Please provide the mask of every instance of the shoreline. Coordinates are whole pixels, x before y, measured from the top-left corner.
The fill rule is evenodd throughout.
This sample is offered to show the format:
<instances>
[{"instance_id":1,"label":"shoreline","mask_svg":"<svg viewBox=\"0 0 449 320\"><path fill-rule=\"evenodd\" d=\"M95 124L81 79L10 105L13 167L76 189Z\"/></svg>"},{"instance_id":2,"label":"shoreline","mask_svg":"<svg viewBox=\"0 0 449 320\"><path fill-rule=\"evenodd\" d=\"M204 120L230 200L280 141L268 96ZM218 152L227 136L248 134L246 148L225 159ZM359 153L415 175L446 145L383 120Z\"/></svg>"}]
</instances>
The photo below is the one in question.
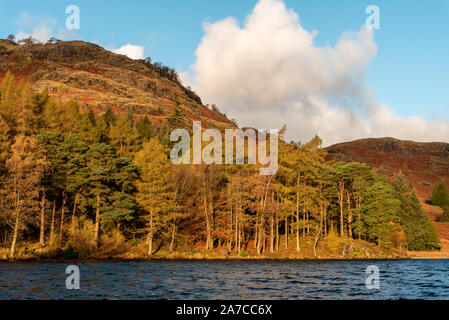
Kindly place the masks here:
<instances>
[{"instance_id":1,"label":"shoreline","mask_svg":"<svg viewBox=\"0 0 449 320\"><path fill-rule=\"evenodd\" d=\"M14 257L8 253L8 249L4 248L3 253L0 257L0 262L45 261L55 262L80 261L96 261L100 262L127 261L221 261L227 262L232 261L340 261L347 260L351 261L374 260L388 260L409 259L410 257L404 249L383 248L367 242L353 239L333 239L327 238L318 246L316 256L312 246L307 239L299 252L292 247L271 252L265 252L259 255L251 247L239 253L222 248L217 248L211 251L206 250L202 247L189 248L173 252L169 252L166 247L156 251L150 256L145 253L146 249L143 245L131 246L127 244L123 245L113 252L92 251L85 255L80 255L81 249L69 246L64 249L52 247L41 247L36 244L29 244Z\"/></svg>"},{"instance_id":2,"label":"shoreline","mask_svg":"<svg viewBox=\"0 0 449 320\"><path fill-rule=\"evenodd\" d=\"M388 261L411 260L420 260L421 258L409 258L367 258L353 259L323 258L315 259L303 258L305 259L297 258L250 258L246 259L242 258L190 258L163 258L141 259L122 259L118 258L104 259L85 259L81 260L61 259L34 259L12 260L0 260L0 264L5 263L72 263L70 262L79 263L98 263L134 262L321 262L344 261ZM426 258L430 260L433 258Z\"/></svg>"},{"instance_id":3,"label":"shoreline","mask_svg":"<svg viewBox=\"0 0 449 320\"><path fill-rule=\"evenodd\" d=\"M18 259L0 259L0 263L53 262L51 263L86 262L192 262L202 262L206 261L215 262L246 262L267 261L271 262L278 261L298 261L302 262L325 261L377 261L382 260L386 261L393 260L442 260L449 259L449 251L443 250L441 251L407 251L405 256L395 256L397 257L386 256L350 258L338 257L320 257L316 258L304 257L288 257L251 256L247 257L231 256L198 257L192 256L172 257L164 256L148 258L142 257L135 258L115 257L89 258L81 259L77 258L73 259L59 258L34 257Z\"/></svg>"},{"instance_id":4,"label":"shoreline","mask_svg":"<svg viewBox=\"0 0 449 320\"><path fill-rule=\"evenodd\" d=\"M441 245L441 250L437 251L407 251L407 255L412 259L449 259L449 240L444 238L440 237Z\"/></svg>"}]
</instances>

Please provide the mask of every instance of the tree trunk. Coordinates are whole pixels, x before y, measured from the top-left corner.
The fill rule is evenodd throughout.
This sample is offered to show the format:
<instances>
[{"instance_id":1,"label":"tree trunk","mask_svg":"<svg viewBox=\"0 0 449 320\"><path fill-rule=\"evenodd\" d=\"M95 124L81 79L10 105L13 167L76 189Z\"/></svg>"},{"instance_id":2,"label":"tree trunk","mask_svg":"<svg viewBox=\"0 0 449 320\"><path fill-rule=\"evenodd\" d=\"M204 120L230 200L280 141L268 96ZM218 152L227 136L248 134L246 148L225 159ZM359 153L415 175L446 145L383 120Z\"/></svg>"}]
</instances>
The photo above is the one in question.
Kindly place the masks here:
<instances>
[{"instance_id":1,"label":"tree trunk","mask_svg":"<svg viewBox=\"0 0 449 320\"><path fill-rule=\"evenodd\" d=\"M358 209L358 239L361 240L361 223L360 212Z\"/></svg>"},{"instance_id":2,"label":"tree trunk","mask_svg":"<svg viewBox=\"0 0 449 320\"><path fill-rule=\"evenodd\" d=\"M207 250L212 250L213 248L212 238L211 223L210 214L206 208L206 221L207 227L206 225L207 231L207 241L206 246Z\"/></svg>"},{"instance_id":3,"label":"tree trunk","mask_svg":"<svg viewBox=\"0 0 449 320\"><path fill-rule=\"evenodd\" d=\"M65 203L66 203L65 194L63 196L63 200L61 210L61 215L60 228L59 241L59 245L62 246L63 236L64 219Z\"/></svg>"},{"instance_id":4,"label":"tree trunk","mask_svg":"<svg viewBox=\"0 0 449 320\"><path fill-rule=\"evenodd\" d=\"M76 210L77 208L77 204L79 196L79 192L77 192L74 198L74 202L72 214L72 223L74 223L75 219Z\"/></svg>"},{"instance_id":5,"label":"tree trunk","mask_svg":"<svg viewBox=\"0 0 449 320\"><path fill-rule=\"evenodd\" d=\"M327 206L325 206L324 209L324 236L327 236Z\"/></svg>"},{"instance_id":6,"label":"tree trunk","mask_svg":"<svg viewBox=\"0 0 449 320\"><path fill-rule=\"evenodd\" d=\"M242 229L240 225L240 224L239 222L238 233L238 240L237 251L240 255L241 250L242 234L242 230L240 229Z\"/></svg>"},{"instance_id":7,"label":"tree trunk","mask_svg":"<svg viewBox=\"0 0 449 320\"><path fill-rule=\"evenodd\" d=\"M296 204L296 251L299 252L300 250L300 240L299 227L300 229L299 220L299 186L300 176L300 172L298 169L297 185Z\"/></svg>"},{"instance_id":8,"label":"tree trunk","mask_svg":"<svg viewBox=\"0 0 449 320\"><path fill-rule=\"evenodd\" d=\"M18 236L19 222L19 213L17 209L16 212L16 217L15 221L14 228L13 238L10 250L10 253L12 257L14 256L15 252L16 245Z\"/></svg>"},{"instance_id":9,"label":"tree trunk","mask_svg":"<svg viewBox=\"0 0 449 320\"><path fill-rule=\"evenodd\" d=\"M309 216L309 211L306 211L306 230L308 235L310 233L310 229Z\"/></svg>"},{"instance_id":10,"label":"tree trunk","mask_svg":"<svg viewBox=\"0 0 449 320\"><path fill-rule=\"evenodd\" d=\"M239 252L238 246L237 242L238 244L238 234L239 230L238 225L238 212L236 212L235 217L235 235L234 233L235 240L234 238L235 242L235 251L238 252Z\"/></svg>"},{"instance_id":11,"label":"tree trunk","mask_svg":"<svg viewBox=\"0 0 449 320\"><path fill-rule=\"evenodd\" d=\"M323 205L321 205L320 216L320 226L317 235L316 235L313 249L314 251L314 257L317 258L316 247L317 249L318 242L321 236L323 224Z\"/></svg>"},{"instance_id":12,"label":"tree trunk","mask_svg":"<svg viewBox=\"0 0 449 320\"><path fill-rule=\"evenodd\" d=\"M50 233L50 240L51 242L54 238L54 230L55 218L56 206L56 202L57 201L53 200L53 206L51 222Z\"/></svg>"},{"instance_id":13,"label":"tree trunk","mask_svg":"<svg viewBox=\"0 0 449 320\"><path fill-rule=\"evenodd\" d=\"M277 251L279 251L279 215L278 217L279 212L277 210L276 215L276 239L275 244L276 242L275 249Z\"/></svg>"},{"instance_id":14,"label":"tree trunk","mask_svg":"<svg viewBox=\"0 0 449 320\"><path fill-rule=\"evenodd\" d=\"M171 239L170 246L170 252L173 252L174 248L175 238L175 230L176 226L173 222L172 227Z\"/></svg>"},{"instance_id":15,"label":"tree trunk","mask_svg":"<svg viewBox=\"0 0 449 320\"><path fill-rule=\"evenodd\" d=\"M148 235L148 246L149 244L148 251L148 255L151 256L152 256L153 250L153 215L151 212L150 217L150 227Z\"/></svg>"},{"instance_id":16,"label":"tree trunk","mask_svg":"<svg viewBox=\"0 0 449 320\"><path fill-rule=\"evenodd\" d=\"M254 249L258 248L257 247L258 239L258 218L256 214L255 232L254 241Z\"/></svg>"},{"instance_id":17,"label":"tree trunk","mask_svg":"<svg viewBox=\"0 0 449 320\"><path fill-rule=\"evenodd\" d=\"M99 232L100 218L100 196L99 193L96 197L96 210L95 227L95 243L98 247Z\"/></svg>"},{"instance_id":18,"label":"tree trunk","mask_svg":"<svg viewBox=\"0 0 449 320\"><path fill-rule=\"evenodd\" d=\"M291 221L289 225L290 227L290 234L293 235L294 233L294 211L292 211L291 217Z\"/></svg>"},{"instance_id":19,"label":"tree trunk","mask_svg":"<svg viewBox=\"0 0 449 320\"><path fill-rule=\"evenodd\" d=\"M45 194L44 192L42 196L41 207L40 226L40 244L41 246L45 246L45 209L46 199Z\"/></svg>"},{"instance_id":20,"label":"tree trunk","mask_svg":"<svg viewBox=\"0 0 449 320\"><path fill-rule=\"evenodd\" d=\"M264 218L264 214L270 186L273 176L270 176L267 182L267 184L264 193L262 196L260 219L259 237L259 241L263 241L262 245L263 245L264 250L266 247L265 240L266 240L264 227L265 223ZM261 248L261 244L258 243L258 254L260 254ZM263 233L263 234L260 233L264 232Z\"/></svg>"},{"instance_id":21,"label":"tree trunk","mask_svg":"<svg viewBox=\"0 0 449 320\"><path fill-rule=\"evenodd\" d=\"M299 227L300 229L299 222L299 211L297 211L296 214L296 227L297 225L296 232L296 251L299 252L300 250L300 238Z\"/></svg>"},{"instance_id":22,"label":"tree trunk","mask_svg":"<svg viewBox=\"0 0 449 320\"><path fill-rule=\"evenodd\" d=\"M352 230L352 218L351 203L351 199L349 191L347 194L347 198L348 216L348 228L349 236L351 239L353 235Z\"/></svg>"},{"instance_id":23,"label":"tree trunk","mask_svg":"<svg viewBox=\"0 0 449 320\"><path fill-rule=\"evenodd\" d=\"M265 251L267 250L266 247L267 238L266 236L265 229L264 232L262 234L262 240L261 253L267 252Z\"/></svg>"},{"instance_id":24,"label":"tree trunk","mask_svg":"<svg viewBox=\"0 0 449 320\"><path fill-rule=\"evenodd\" d=\"M273 253L274 251L274 219L273 215L271 215L270 220L270 253Z\"/></svg>"},{"instance_id":25,"label":"tree trunk","mask_svg":"<svg viewBox=\"0 0 449 320\"><path fill-rule=\"evenodd\" d=\"M285 219L285 248L287 251L288 247L288 219L286 214Z\"/></svg>"},{"instance_id":26,"label":"tree trunk","mask_svg":"<svg viewBox=\"0 0 449 320\"><path fill-rule=\"evenodd\" d=\"M208 190L206 187L206 178L205 178L203 183L204 191L204 207L206 219L206 231L207 235L206 244L206 248L207 250L211 250L213 248L211 232L211 222L209 209L208 200Z\"/></svg>"},{"instance_id":27,"label":"tree trunk","mask_svg":"<svg viewBox=\"0 0 449 320\"><path fill-rule=\"evenodd\" d=\"M306 233L306 209L304 205L303 212L303 238L305 237Z\"/></svg>"},{"instance_id":28,"label":"tree trunk","mask_svg":"<svg viewBox=\"0 0 449 320\"><path fill-rule=\"evenodd\" d=\"M325 206L324 209L324 235L327 236L327 206Z\"/></svg>"},{"instance_id":29,"label":"tree trunk","mask_svg":"<svg viewBox=\"0 0 449 320\"><path fill-rule=\"evenodd\" d=\"M340 236L343 237L344 235L344 219L343 215L344 210L343 206L344 192L344 182L342 181L339 182L339 187L338 198L340 210Z\"/></svg>"}]
</instances>

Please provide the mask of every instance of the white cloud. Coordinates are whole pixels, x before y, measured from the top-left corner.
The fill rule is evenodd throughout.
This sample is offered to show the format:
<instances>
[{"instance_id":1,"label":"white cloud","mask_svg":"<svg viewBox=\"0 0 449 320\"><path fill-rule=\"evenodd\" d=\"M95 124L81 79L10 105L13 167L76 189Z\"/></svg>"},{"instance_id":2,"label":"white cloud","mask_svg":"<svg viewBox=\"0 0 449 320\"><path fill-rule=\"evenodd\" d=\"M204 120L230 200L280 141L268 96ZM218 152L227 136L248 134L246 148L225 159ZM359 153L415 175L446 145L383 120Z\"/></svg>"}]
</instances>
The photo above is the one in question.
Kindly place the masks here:
<instances>
[{"instance_id":1,"label":"white cloud","mask_svg":"<svg viewBox=\"0 0 449 320\"><path fill-rule=\"evenodd\" d=\"M144 47L142 46L133 45L129 43L117 49L110 50L114 52L114 53L121 54L125 55L132 59L144 59Z\"/></svg>"},{"instance_id":2,"label":"white cloud","mask_svg":"<svg viewBox=\"0 0 449 320\"><path fill-rule=\"evenodd\" d=\"M16 25L20 27L25 27L23 28L31 27L33 24L33 20L31 16L27 11L22 11L24 12L21 12L17 21L16 20Z\"/></svg>"},{"instance_id":3,"label":"white cloud","mask_svg":"<svg viewBox=\"0 0 449 320\"><path fill-rule=\"evenodd\" d=\"M192 86L206 103L216 103L231 118L236 118L239 124L264 128L278 128L287 123L287 139L306 141L318 132L326 145L359 138L389 136L420 141L437 140L449 141L449 123L439 120L432 122L419 117L403 118L395 114L392 109L377 102L371 89L366 85L365 68L378 52L373 32L364 27L357 32L346 31L334 47L319 47L314 44L315 31L310 32L304 29L297 14L287 8L281 0L260 0L242 26L232 17L203 26L205 34L196 52L197 58L190 75L183 75L183 81Z\"/></svg>"},{"instance_id":4,"label":"white cloud","mask_svg":"<svg viewBox=\"0 0 449 320\"><path fill-rule=\"evenodd\" d=\"M31 36L41 42L46 42L52 37L62 40L72 40L80 37L74 31L61 27L57 27L57 20L53 18L48 16L36 15L31 15L26 11L22 11L15 23L19 28L15 36L17 40L25 39Z\"/></svg>"},{"instance_id":5,"label":"white cloud","mask_svg":"<svg viewBox=\"0 0 449 320\"><path fill-rule=\"evenodd\" d=\"M52 37L53 34L51 30L48 26L44 25L39 25L41 26L36 27L31 34L26 33L22 31L19 31L16 35L16 39L19 40L31 37L40 41L41 42L45 42Z\"/></svg>"}]
</instances>

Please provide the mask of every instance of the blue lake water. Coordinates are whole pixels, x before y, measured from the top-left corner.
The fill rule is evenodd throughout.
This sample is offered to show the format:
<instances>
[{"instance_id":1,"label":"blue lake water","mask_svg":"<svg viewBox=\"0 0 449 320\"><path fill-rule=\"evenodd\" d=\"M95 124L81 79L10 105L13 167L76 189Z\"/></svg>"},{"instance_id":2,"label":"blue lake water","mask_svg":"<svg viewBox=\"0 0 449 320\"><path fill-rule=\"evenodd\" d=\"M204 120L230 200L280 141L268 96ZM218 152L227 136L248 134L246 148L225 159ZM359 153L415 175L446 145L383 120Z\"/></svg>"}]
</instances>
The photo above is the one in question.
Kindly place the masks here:
<instances>
[{"instance_id":1,"label":"blue lake water","mask_svg":"<svg viewBox=\"0 0 449 320\"><path fill-rule=\"evenodd\" d=\"M0 299L194 299L369 299L449 299L449 260L402 260L398 261L229 261L179 261L137 262L43 262L18 263L0 263ZM80 272L80 290L67 290L65 281L68 276L65 271L69 264L78 265ZM379 289L368 289L365 283L368 276L365 269L372 264L380 268Z\"/></svg>"}]
</instances>

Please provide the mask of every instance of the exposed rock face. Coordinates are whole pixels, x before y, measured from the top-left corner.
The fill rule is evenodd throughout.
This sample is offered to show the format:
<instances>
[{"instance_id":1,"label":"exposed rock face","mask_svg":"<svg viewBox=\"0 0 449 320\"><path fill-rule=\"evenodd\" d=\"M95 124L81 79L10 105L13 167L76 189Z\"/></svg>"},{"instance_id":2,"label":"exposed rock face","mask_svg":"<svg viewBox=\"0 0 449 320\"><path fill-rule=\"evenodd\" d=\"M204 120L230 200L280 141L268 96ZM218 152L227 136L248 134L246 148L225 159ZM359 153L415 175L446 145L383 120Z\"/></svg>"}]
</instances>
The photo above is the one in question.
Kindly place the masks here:
<instances>
[{"instance_id":1,"label":"exposed rock face","mask_svg":"<svg viewBox=\"0 0 449 320\"><path fill-rule=\"evenodd\" d=\"M77 99L81 105L92 107L96 113L101 113L109 106L116 112L131 112L137 115L148 115L152 122L163 122L173 111L177 104L188 120L201 120L204 127L230 128L235 127L233 123L220 113L213 111L202 105L201 99L192 91L184 86L171 74L161 66L140 60L133 60L125 56L112 53L95 44L78 41L61 42L56 44L45 44L19 45L7 40L0 40L0 81L8 71L12 71L16 78L30 82L37 91L47 87L51 95L58 95L64 100Z\"/></svg>"}]
</instances>

